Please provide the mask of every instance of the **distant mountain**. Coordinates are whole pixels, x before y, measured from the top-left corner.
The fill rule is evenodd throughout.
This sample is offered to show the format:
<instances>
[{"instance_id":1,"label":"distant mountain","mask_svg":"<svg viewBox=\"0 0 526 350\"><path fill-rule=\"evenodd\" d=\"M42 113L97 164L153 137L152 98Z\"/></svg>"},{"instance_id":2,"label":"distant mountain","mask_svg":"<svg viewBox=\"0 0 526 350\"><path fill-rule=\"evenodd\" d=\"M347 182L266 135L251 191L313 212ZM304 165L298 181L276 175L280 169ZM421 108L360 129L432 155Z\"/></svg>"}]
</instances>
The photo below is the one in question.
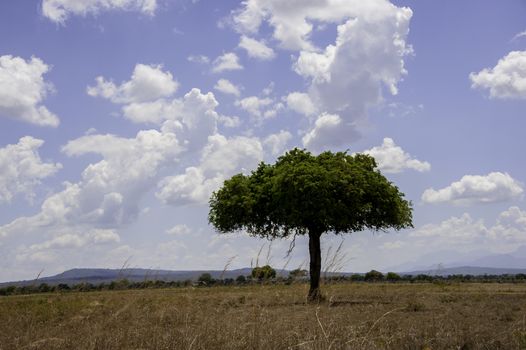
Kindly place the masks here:
<instances>
[{"instance_id":1,"label":"distant mountain","mask_svg":"<svg viewBox=\"0 0 526 350\"><path fill-rule=\"evenodd\" d=\"M466 276L467 274L476 276L485 275L501 275L508 274L512 275L521 273L526 275L526 269L508 268L482 267L468 266L458 266L460 267L437 268L425 270L421 270L399 273L405 275L416 275L421 274L435 276L440 276L457 275L461 274Z\"/></svg>"},{"instance_id":2,"label":"distant mountain","mask_svg":"<svg viewBox=\"0 0 526 350\"><path fill-rule=\"evenodd\" d=\"M156 270L135 268L133 269L104 269L78 268L69 270L53 276L39 278L38 280L27 280L21 281L0 283L0 287L4 286L13 285L19 286L46 283L50 285L56 285L62 283L72 285L80 283L90 283L94 284L107 283L123 279L127 279L133 282L140 282L148 280L176 281L193 280L197 280L202 273L210 273L213 278L235 278L240 275L250 275L252 269L246 268L226 271L220 270L175 271L167 270ZM277 271L278 274L283 274L288 276L288 271Z\"/></svg>"},{"instance_id":3,"label":"distant mountain","mask_svg":"<svg viewBox=\"0 0 526 350\"><path fill-rule=\"evenodd\" d=\"M487 254L487 251L474 251L463 253L453 250L442 250L423 255L414 260L405 262L401 264L390 266L384 270L399 272L421 270L435 270L441 268L448 268L465 266L476 267L484 267L508 269L526 269L526 245L522 245L512 252L504 254Z\"/></svg>"},{"instance_id":4,"label":"distant mountain","mask_svg":"<svg viewBox=\"0 0 526 350\"><path fill-rule=\"evenodd\" d=\"M140 282L150 280L160 280L168 282L173 281L197 280L204 273L210 273L213 278L218 279L236 278L241 275L246 276L251 274L251 268L246 268L231 270L206 270L184 271L156 270L135 268L131 269L105 269L77 268L52 276L39 278L38 280L28 280L0 283L0 287L10 286L8 285L22 286L46 283L50 285L66 284L71 285L82 283L101 284L126 279L132 282ZM479 275L526 274L526 269L484 267L466 266L458 267L441 267L404 272L399 272L400 275L415 275L422 274L436 276L444 276L462 274ZM353 273L345 272L327 273L329 274L322 273L322 275L349 276ZM289 274L289 270L276 270L278 276L287 277Z\"/></svg>"},{"instance_id":5,"label":"distant mountain","mask_svg":"<svg viewBox=\"0 0 526 350\"><path fill-rule=\"evenodd\" d=\"M462 262L457 262L451 265L462 266L460 265L479 266L490 266L496 268L506 268L521 269L526 268L526 259L522 257L518 257L510 254L497 254L493 255L490 255L467 261Z\"/></svg>"}]
</instances>

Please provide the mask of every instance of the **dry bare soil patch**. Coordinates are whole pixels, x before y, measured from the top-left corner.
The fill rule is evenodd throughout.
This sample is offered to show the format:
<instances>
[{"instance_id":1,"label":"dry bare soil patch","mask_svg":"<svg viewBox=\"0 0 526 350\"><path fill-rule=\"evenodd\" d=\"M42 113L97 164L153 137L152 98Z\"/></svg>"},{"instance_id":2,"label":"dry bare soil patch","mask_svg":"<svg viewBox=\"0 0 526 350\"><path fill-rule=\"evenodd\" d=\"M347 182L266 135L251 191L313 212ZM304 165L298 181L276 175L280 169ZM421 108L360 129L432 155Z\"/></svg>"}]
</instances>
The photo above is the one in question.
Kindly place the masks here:
<instances>
[{"instance_id":1,"label":"dry bare soil patch","mask_svg":"<svg viewBox=\"0 0 526 350\"><path fill-rule=\"evenodd\" d=\"M328 301L318 305L306 304L305 299L308 287L304 284L231 287L157 289L33 295L0 297L0 349L282 349L526 349L526 284L380 284L346 283L322 286Z\"/></svg>"}]
</instances>

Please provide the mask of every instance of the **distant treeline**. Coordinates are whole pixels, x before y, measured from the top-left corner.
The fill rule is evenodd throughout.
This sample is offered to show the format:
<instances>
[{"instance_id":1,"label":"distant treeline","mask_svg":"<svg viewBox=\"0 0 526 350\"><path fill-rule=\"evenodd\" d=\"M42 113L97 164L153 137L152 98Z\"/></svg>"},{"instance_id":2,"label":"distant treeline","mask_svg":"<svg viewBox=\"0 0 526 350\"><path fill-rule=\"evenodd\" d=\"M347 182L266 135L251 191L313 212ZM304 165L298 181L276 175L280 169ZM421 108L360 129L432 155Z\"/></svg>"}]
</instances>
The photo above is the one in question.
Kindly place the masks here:
<instances>
[{"instance_id":1,"label":"distant treeline","mask_svg":"<svg viewBox=\"0 0 526 350\"><path fill-rule=\"evenodd\" d=\"M238 286L258 284L279 284L308 283L307 271L293 270L288 277L275 277L275 275L251 276L240 275L236 278L214 279L207 273L202 274L197 281L192 280L176 281L151 280L139 282L132 282L126 279L99 284L81 283L70 285L63 283L52 285L35 281L34 285L14 286L15 285L0 288L0 296L61 292L80 292L114 290L166 288L197 287L228 286ZM477 283L526 283L526 274L482 275L462 275L436 276L423 274L415 275L400 275L393 272L383 273L373 270L364 274L356 274L325 277L325 283L376 283L380 282L389 283L460 283L464 282Z\"/></svg>"}]
</instances>

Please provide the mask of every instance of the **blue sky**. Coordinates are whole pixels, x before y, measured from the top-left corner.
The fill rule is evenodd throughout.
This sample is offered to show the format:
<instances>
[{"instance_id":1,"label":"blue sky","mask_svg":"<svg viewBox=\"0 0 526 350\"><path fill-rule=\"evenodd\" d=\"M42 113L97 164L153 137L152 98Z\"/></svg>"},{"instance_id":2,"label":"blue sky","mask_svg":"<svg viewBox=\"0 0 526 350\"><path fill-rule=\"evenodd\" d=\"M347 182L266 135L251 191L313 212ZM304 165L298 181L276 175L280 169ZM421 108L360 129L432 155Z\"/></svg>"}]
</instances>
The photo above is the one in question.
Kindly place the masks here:
<instances>
[{"instance_id":1,"label":"blue sky","mask_svg":"<svg viewBox=\"0 0 526 350\"><path fill-rule=\"evenodd\" d=\"M356 271L402 269L474 261L482 257L506 254L519 256L526 243L525 168L523 151L526 147L524 110L526 94L526 4L522 1L390 1L327 0L307 1L249 0L245 1L167 0L32 0L0 2L0 253L0 281L33 278L43 269L46 276L73 267L120 267L126 262L133 267L179 269L222 268L232 257L231 268L253 265L262 246L260 261L268 258L276 268L307 266L307 241L299 239L290 261L283 258L290 242L286 240L269 242L241 234L217 235L207 222L207 197L227 178L238 172L249 172L260 161L272 162L287 149L300 146L315 153L325 150L369 153L377 158L380 170L414 202L414 229L385 233L360 232L344 236L325 235L322 242L325 255L330 255L344 238L341 270Z\"/></svg>"}]
</instances>

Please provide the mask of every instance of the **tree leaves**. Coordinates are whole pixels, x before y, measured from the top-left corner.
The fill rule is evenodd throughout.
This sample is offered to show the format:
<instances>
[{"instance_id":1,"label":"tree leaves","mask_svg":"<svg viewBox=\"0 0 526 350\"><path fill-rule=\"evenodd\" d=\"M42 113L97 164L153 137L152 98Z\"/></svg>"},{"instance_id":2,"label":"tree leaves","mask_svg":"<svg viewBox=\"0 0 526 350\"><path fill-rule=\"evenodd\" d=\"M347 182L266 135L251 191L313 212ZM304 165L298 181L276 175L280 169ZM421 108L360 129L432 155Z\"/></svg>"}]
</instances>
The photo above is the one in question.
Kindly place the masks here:
<instances>
[{"instance_id":1,"label":"tree leaves","mask_svg":"<svg viewBox=\"0 0 526 350\"><path fill-rule=\"evenodd\" d=\"M400 229L412 226L412 204L404 199L404 194L380 173L374 160L371 156L359 154L349 155L345 152L326 152L314 157L310 152L295 148L281 157L272 165L262 163L248 176L239 174L224 182L223 187L214 193L210 200L209 221L219 232L223 233L245 229L252 235L271 238L285 237L292 234L305 234L311 231L341 233L359 231L366 229L385 230L389 228Z\"/></svg>"}]
</instances>

